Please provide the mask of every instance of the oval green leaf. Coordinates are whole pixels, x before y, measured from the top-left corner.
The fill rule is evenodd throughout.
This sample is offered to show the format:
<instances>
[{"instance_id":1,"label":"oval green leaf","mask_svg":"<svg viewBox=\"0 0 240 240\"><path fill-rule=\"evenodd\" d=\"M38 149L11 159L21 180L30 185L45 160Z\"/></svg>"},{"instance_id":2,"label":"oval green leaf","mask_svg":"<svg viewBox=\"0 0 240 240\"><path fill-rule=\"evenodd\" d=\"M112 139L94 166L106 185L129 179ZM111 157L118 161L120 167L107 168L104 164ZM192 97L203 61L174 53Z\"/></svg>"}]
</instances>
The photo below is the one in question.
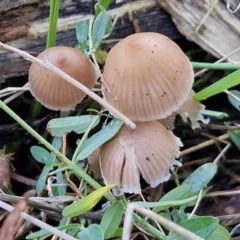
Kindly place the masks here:
<instances>
[{"instance_id":1,"label":"oval green leaf","mask_svg":"<svg viewBox=\"0 0 240 240\"><path fill-rule=\"evenodd\" d=\"M113 119L111 122L100 131L95 134L84 142L79 154L78 153L77 160L82 160L86 158L94 151L107 141L109 140L119 131L123 124L123 122L117 119Z\"/></svg>"},{"instance_id":2,"label":"oval green leaf","mask_svg":"<svg viewBox=\"0 0 240 240\"><path fill-rule=\"evenodd\" d=\"M45 149L41 147L37 146L32 146L30 149L30 151L32 155L35 159L36 160L41 163L44 164L49 165L47 166L52 166L53 163L52 154Z\"/></svg>"},{"instance_id":3,"label":"oval green leaf","mask_svg":"<svg viewBox=\"0 0 240 240\"><path fill-rule=\"evenodd\" d=\"M218 225L218 219L213 217L207 217L196 217L179 222L179 225L188 230L205 239L208 237L217 229ZM182 236L175 232L171 231L167 238L167 240L186 240L186 238Z\"/></svg>"},{"instance_id":4,"label":"oval green leaf","mask_svg":"<svg viewBox=\"0 0 240 240\"><path fill-rule=\"evenodd\" d=\"M53 136L58 137L62 137L63 134L68 133L73 131L77 133L78 134L84 133L92 122L94 120L95 116L89 115L86 115L82 116L76 116L68 117L53 119L48 122L47 129L50 133ZM99 123L100 119L100 117L96 122L93 127L94 127Z\"/></svg>"},{"instance_id":5,"label":"oval green leaf","mask_svg":"<svg viewBox=\"0 0 240 240\"><path fill-rule=\"evenodd\" d=\"M231 238L230 234L229 233L225 228L220 225L218 225L216 229L206 240L218 240L216 239L223 240L230 240Z\"/></svg>"},{"instance_id":6,"label":"oval green leaf","mask_svg":"<svg viewBox=\"0 0 240 240\"><path fill-rule=\"evenodd\" d=\"M45 186L46 180L46 175L52 170L52 166L49 166L45 165L45 167L43 169L41 174L40 175L36 185L36 190L37 194L40 194L43 190Z\"/></svg>"},{"instance_id":7,"label":"oval green leaf","mask_svg":"<svg viewBox=\"0 0 240 240\"><path fill-rule=\"evenodd\" d=\"M83 50L86 44L86 42L88 38L88 29L89 27L87 22L86 21L82 21L78 23L76 27L76 36L77 40L80 45L80 46Z\"/></svg>"},{"instance_id":8,"label":"oval green leaf","mask_svg":"<svg viewBox=\"0 0 240 240\"><path fill-rule=\"evenodd\" d=\"M74 217L82 214L92 209L100 200L106 192L110 190L113 186L114 185L109 185L104 187L103 187L96 190L85 197L71 204L63 209L62 214L63 216L68 217Z\"/></svg>"},{"instance_id":9,"label":"oval green leaf","mask_svg":"<svg viewBox=\"0 0 240 240\"><path fill-rule=\"evenodd\" d=\"M97 51L96 50L100 45L107 30L109 22L109 17L106 11L104 10L105 11L101 11L96 18L93 24L92 35L92 40L93 52Z\"/></svg>"},{"instance_id":10,"label":"oval green leaf","mask_svg":"<svg viewBox=\"0 0 240 240\"><path fill-rule=\"evenodd\" d=\"M239 133L232 131L228 131L228 133L232 141L239 150L240 150L240 137Z\"/></svg>"},{"instance_id":11,"label":"oval green leaf","mask_svg":"<svg viewBox=\"0 0 240 240\"><path fill-rule=\"evenodd\" d=\"M119 202L114 202L107 210L104 214L101 222L100 225L102 227L104 234L104 238L107 239L113 236L116 231L117 230L120 223L121 223L124 207L123 209L123 204Z\"/></svg>"},{"instance_id":12,"label":"oval green leaf","mask_svg":"<svg viewBox=\"0 0 240 240\"><path fill-rule=\"evenodd\" d=\"M102 228L101 229L100 225L96 224L93 224L89 226L79 233L79 239L82 240L104 240L104 234Z\"/></svg>"},{"instance_id":13,"label":"oval green leaf","mask_svg":"<svg viewBox=\"0 0 240 240\"><path fill-rule=\"evenodd\" d=\"M239 111L240 111L240 101L239 101L235 98L230 95L228 95L228 99L231 104ZM240 98L240 91L236 90L231 90L230 92L237 97Z\"/></svg>"},{"instance_id":14,"label":"oval green leaf","mask_svg":"<svg viewBox=\"0 0 240 240\"><path fill-rule=\"evenodd\" d=\"M190 184L192 187L191 196L197 195L200 191L202 189L209 183L216 173L217 171L217 165L213 163L206 163L198 168L185 179L182 183L182 185L186 184Z\"/></svg>"}]
</instances>

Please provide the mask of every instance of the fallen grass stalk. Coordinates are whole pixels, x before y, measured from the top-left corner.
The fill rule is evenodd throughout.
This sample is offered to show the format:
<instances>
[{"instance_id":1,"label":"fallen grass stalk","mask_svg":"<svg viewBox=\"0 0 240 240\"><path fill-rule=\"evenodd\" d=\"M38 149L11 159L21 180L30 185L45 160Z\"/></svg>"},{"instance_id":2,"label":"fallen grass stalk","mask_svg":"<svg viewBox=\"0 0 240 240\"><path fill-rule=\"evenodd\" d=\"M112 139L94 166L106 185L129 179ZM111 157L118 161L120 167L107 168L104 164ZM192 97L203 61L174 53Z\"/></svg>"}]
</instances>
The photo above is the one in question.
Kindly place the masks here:
<instances>
[{"instance_id":1,"label":"fallen grass stalk","mask_svg":"<svg viewBox=\"0 0 240 240\"><path fill-rule=\"evenodd\" d=\"M214 64L220 63L224 61L232 55L240 50L240 47L237 48L225 56L213 63ZM203 69L194 74L194 77L196 77L202 74L207 71L209 70L206 68L204 69Z\"/></svg>"},{"instance_id":2,"label":"fallen grass stalk","mask_svg":"<svg viewBox=\"0 0 240 240\"><path fill-rule=\"evenodd\" d=\"M212 63L196 62L191 62L192 66L195 68L211 69L216 70L238 70L240 68L240 64L226 63Z\"/></svg>"},{"instance_id":3,"label":"fallen grass stalk","mask_svg":"<svg viewBox=\"0 0 240 240\"><path fill-rule=\"evenodd\" d=\"M27 213L21 212L21 217L27 221L28 221L37 226L50 232L51 233L55 234L62 238L66 240L77 240L77 239L61 231L56 228L49 225L44 222L40 221L40 220L29 215ZM0 202L0 207L10 212L12 212L14 209L14 207L1 201Z\"/></svg>"},{"instance_id":4,"label":"fallen grass stalk","mask_svg":"<svg viewBox=\"0 0 240 240\"><path fill-rule=\"evenodd\" d=\"M191 153L204 148L210 146L214 144L218 141L220 141L225 140L229 138L229 134L225 133L227 134L224 134L216 138L217 139L212 139L199 144L193 147L187 148L189 149L184 150L180 153L180 157L184 156Z\"/></svg>"},{"instance_id":5,"label":"fallen grass stalk","mask_svg":"<svg viewBox=\"0 0 240 240\"><path fill-rule=\"evenodd\" d=\"M127 208L124 222L123 231L123 235L122 240L129 240L131 235L131 231L132 225L133 214L135 210L139 213L144 215L155 221L156 221L175 232L179 234L187 239L192 240L204 240L204 239L200 237L186 229L167 219L158 214L151 211L147 209L141 207L133 203L129 203Z\"/></svg>"},{"instance_id":6,"label":"fallen grass stalk","mask_svg":"<svg viewBox=\"0 0 240 240\"><path fill-rule=\"evenodd\" d=\"M43 61L39 59L34 57L26 52L10 46L2 43L0 41L0 47L4 49L9 51L14 52L21 56L25 59L31 62L37 63L40 66L56 74L79 89L85 93L100 104L113 113L114 116L121 120L132 129L136 129L136 124L133 122L123 114L116 109L106 101L90 90L82 84L74 79L64 72L47 61Z\"/></svg>"}]
</instances>

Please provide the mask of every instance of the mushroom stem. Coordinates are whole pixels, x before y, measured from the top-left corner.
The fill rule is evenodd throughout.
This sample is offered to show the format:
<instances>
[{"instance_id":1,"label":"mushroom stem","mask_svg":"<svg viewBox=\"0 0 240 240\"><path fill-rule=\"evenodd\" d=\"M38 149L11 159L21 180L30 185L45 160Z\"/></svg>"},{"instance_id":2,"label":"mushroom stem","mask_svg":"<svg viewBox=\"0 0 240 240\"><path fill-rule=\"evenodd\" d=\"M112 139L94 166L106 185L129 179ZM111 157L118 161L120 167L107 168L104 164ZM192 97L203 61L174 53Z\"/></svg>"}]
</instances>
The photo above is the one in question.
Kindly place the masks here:
<instances>
[{"instance_id":1,"label":"mushroom stem","mask_svg":"<svg viewBox=\"0 0 240 240\"><path fill-rule=\"evenodd\" d=\"M38 64L45 69L46 69L60 76L65 80L84 92L89 96L107 109L112 113L119 119L125 122L125 124L129 126L132 130L136 128L136 124L133 122L123 114L120 112L106 101L93 92L70 76L58 68L51 64L47 61L43 61L34 57L26 52L10 46L2 43L1 41L0 43L0 47L4 49L9 51L14 52L21 56L25 59L31 62L37 63Z\"/></svg>"}]
</instances>

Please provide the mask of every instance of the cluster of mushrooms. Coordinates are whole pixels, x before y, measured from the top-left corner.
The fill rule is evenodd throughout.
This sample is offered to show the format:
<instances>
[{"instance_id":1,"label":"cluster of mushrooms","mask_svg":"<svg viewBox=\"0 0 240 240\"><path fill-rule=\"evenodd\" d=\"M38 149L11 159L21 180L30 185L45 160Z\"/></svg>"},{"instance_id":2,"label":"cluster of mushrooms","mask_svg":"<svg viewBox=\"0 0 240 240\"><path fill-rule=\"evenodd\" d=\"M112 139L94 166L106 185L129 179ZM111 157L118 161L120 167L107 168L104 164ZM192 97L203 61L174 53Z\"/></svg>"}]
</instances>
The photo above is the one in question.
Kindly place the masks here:
<instances>
[{"instance_id":1,"label":"cluster of mushrooms","mask_svg":"<svg viewBox=\"0 0 240 240\"><path fill-rule=\"evenodd\" d=\"M148 32L133 34L123 39L112 48L108 54L103 73L104 83L102 93L105 100L130 119L136 123L136 129L129 129L125 124L115 136L89 157L90 164L96 171L100 171L106 184L118 184L126 193L141 193L140 176L153 187L169 179L170 175L169 169L181 164L175 159L180 155L179 149L182 145L181 141L172 132L176 115L180 114L184 120L190 119L193 128L199 127L198 121L207 122L199 112L205 107L193 99L192 85L194 78L192 65L179 47L167 37L157 33ZM33 63L30 69L29 76L30 89L33 95L38 100L46 107L56 110L70 110L85 97L84 93L61 78ZM94 86L97 76L93 65L90 60L77 50L71 48L70 63L69 62L69 54L65 54L65 50L69 50L69 47L55 47L44 51L38 57L49 61L89 88ZM50 85L46 87L45 81ZM40 75L39 71L45 73ZM47 75L46 80L42 78Z\"/></svg>"}]
</instances>

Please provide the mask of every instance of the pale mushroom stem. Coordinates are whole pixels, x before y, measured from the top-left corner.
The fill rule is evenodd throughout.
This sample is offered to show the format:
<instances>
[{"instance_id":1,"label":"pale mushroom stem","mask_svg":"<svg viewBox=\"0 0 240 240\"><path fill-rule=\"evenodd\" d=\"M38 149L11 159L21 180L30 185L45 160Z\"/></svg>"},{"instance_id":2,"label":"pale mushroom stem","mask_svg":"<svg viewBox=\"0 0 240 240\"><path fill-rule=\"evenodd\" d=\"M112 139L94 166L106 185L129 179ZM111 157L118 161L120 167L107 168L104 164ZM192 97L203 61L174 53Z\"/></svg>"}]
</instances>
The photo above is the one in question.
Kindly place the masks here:
<instances>
[{"instance_id":1,"label":"pale mushroom stem","mask_svg":"<svg viewBox=\"0 0 240 240\"><path fill-rule=\"evenodd\" d=\"M60 76L65 80L84 92L93 99L110 111L119 119L125 122L125 124L129 126L132 130L136 128L136 124L120 112L107 102L96 94L67 74L58 68L46 61L43 61L36 58L26 52L10 46L2 43L1 41L0 43L0 47L9 51L14 52L21 56L25 59L31 62L37 63L38 64L45 69L46 69Z\"/></svg>"}]
</instances>

